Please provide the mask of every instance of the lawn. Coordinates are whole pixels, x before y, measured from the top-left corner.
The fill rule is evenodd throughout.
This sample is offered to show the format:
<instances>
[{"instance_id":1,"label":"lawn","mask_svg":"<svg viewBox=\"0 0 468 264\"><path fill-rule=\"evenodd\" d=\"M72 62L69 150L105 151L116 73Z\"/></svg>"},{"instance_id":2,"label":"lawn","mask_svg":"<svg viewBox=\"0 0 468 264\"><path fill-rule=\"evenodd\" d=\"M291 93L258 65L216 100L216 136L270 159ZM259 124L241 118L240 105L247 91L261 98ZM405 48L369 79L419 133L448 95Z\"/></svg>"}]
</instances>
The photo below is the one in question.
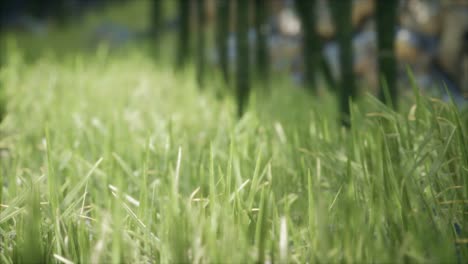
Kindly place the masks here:
<instances>
[{"instance_id":1,"label":"lawn","mask_svg":"<svg viewBox=\"0 0 468 264\"><path fill-rule=\"evenodd\" d=\"M8 98L8 115L0 127L1 166L0 175L0 263L227 263L327 263L331 262L402 263L466 263L468 259L468 117L451 104L420 96L415 86L411 98L402 100L399 112L394 112L369 94L352 106L351 129L340 127L335 95L326 92L317 98L277 76L268 93L260 92L252 94L248 112L239 120L231 92L215 78L203 90L197 87L192 67L176 74L167 62L157 62L137 47L110 54L104 47L93 53L61 57L49 52L32 61L25 59L24 51L11 44L1 76Z\"/></svg>"}]
</instances>

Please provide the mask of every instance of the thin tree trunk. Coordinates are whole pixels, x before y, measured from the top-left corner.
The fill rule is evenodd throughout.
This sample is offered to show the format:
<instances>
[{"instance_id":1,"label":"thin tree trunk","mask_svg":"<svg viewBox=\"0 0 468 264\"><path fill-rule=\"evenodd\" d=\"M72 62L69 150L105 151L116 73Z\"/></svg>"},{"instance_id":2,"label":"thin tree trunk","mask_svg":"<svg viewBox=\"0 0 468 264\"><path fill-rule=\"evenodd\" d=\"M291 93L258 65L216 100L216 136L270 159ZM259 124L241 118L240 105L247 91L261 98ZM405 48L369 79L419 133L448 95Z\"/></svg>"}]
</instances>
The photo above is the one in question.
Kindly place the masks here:
<instances>
[{"instance_id":1,"label":"thin tree trunk","mask_svg":"<svg viewBox=\"0 0 468 264\"><path fill-rule=\"evenodd\" d=\"M397 107L397 103L398 95L396 82L397 74L397 65L394 53L394 37L395 27L397 20L397 13L398 1L376 1L377 36L378 53L379 77L383 78L380 85L379 98L389 105L395 108Z\"/></svg>"},{"instance_id":2,"label":"thin tree trunk","mask_svg":"<svg viewBox=\"0 0 468 264\"><path fill-rule=\"evenodd\" d=\"M353 32L352 23L352 0L331 0L333 14L337 30L337 40L339 47L340 68L341 76L339 84L339 90L340 111L343 124L349 125L350 111L350 107L349 102L356 94L355 80L353 70L353 51L352 36Z\"/></svg>"},{"instance_id":3,"label":"thin tree trunk","mask_svg":"<svg viewBox=\"0 0 468 264\"><path fill-rule=\"evenodd\" d=\"M58 25L62 26L66 24L69 20L69 16L70 14L67 5L67 1L65 0L51 0L52 16L53 14L54 19L56 19Z\"/></svg>"},{"instance_id":4,"label":"thin tree trunk","mask_svg":"<svg viewBox=\"0 0 468 264\"><path fill-rule=\"evenodd\" d=\"M216 31L217 47L219 62L220 67L222 75L226 83L229 83L228 55L228 35L229 31L230 11L230 0L217 0L217 26Z\"/></svg>"},{"instance_id":5,"label":"thin tree trunk","mask_svg":"<svg viewBox=\"0 0 468 264\"><path fill-rule=\"evenodd\" d=\"M396 58L394 52L394 46L395 28L397 20L397 15L398 1L376 1L376 22L378 64L379 70L378 72L380 81L379 98L387 105L396 109L398 96L396 83L397 73L397 67ZM386 136L385 135L392 135L398 133L398 129L387 119L382 118L381 124L383 132L387 142L388 156L392 164L396 164L395 173L400 175L405 169L399 164L402 164L402 158L400 154L400 143L396 137ZM402 262L410 262L409 256L405 256ZM403 239L401 236L395 239L402 244ZM388 178L392 175L385 172L384 178ZM409 191L405 188L402 193L406 193ZM386 205L386 209L389 210L388 205ZM402 197L406 199L408 204L407 197Z\"/></svg>"},{"instance_id":6,"label":"thin tree trunk","mask_svg":"<svg viewBox=\"0 0 468 264\"><path fill-rule=\"evenodd\" d=\"M163 0L152 0L151 20L150 31L152 39L156 42L158 41L162 31L163 11Z\"/></svg>"},{"instance_id":7,"label":"thin tree trunk","mask_svg":"<svg viewBox=\"0 0 468 264\"><path fill-rule=\"evenodd\" d=\"M178 44L176 58L176 68L180 70L185 67L189 58L190 54L190 40L191 40L189 24L190 16L190 4L191 4L189 0L178 0L179 16Z\"/></svg>"},{"instance_id":8,"label":"thin tree trunk","mask_svg":"<svg viewBox=\"0 0 468 264\"><path fill-rule=\"evenodd\" d=\"M203 88L204 84L205 64L205 40L206 36L205 31L206 22L205 20L206 16L205 11L205 0L197 0L197 26L198 30L197 43L197 81L200 88Z\"/></svg>"},{"instance_id":9,"label":"thin tree trunk","mask_svg":"<svg viewBox=\"0 0 468 264\"><path fill-rule=\"evenodd\" d=\"M315 26L315 20L316 0L296 0L296 5L297 9L300 19L302 27L303 37L303 41L302 45L304 57L304 64L305 68L304 72L305 78L305 85L307 89L316 94L318 90L316 79L316 75L319 63L320 57L320 44L317 32Z\"/></svg>"},{"instance_id":10,"label":"thin tree trunk","mask_svg":"<svg viewBox=\"0 0 468 264\"><path fill-rule=\"evenodd\" d=\"M269 54L267 40L268 12L268 1L262 0L255 0L255 27L257 35L256 47L257 65L257 73L262 81L266 84L268 83L269 75Z\"/></svg>"},{"instance_id":11,"label":"thin tree trunk","mask_svg":"<svg viewBox=\"0 0 468 264\"><path fill-rule=\"evenodd\" d=\"M249 27L248 19L249 7L249 0L238 0L237 5L237 13L236 11L237 19L237 33L236 37L237 43L236 42L237 52L237 89L238 111L239 116L242 116L245 110L248 100L250 90L249 75L250 70L249 59L248 27Z\"/></svg>"},{"instance_id":12,"label":"thin tree trunk","mask_svg":"<svg viewBox=\"0 0 468 264\"><path fill-rule=\"evenodd\" d=\"M49 1L47 0L42 0L44 1L38 0L28 0L26 4L27 4L27 8L30 13L31 11L32 16L37 19L42 19L46 18L47 14L47 6L49 6Z\"/></svg>"}]
</instances>

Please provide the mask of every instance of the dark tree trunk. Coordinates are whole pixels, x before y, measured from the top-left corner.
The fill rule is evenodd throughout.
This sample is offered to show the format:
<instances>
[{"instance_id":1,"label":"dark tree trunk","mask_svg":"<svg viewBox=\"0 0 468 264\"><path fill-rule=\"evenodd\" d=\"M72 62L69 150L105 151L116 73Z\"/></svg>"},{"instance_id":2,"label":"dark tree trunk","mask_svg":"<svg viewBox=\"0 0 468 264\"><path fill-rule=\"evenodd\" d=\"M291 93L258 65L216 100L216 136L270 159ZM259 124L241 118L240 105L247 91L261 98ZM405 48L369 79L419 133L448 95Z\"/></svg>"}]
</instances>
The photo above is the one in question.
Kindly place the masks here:
<instances>
[{"instance_id":1,"label":"dark tree trunk","mask_svg":"<svg viewBox=\"0 0 468 264\"><path fill-rule=\"evenodd\" d=\"M397 65L394 53L394 35L397 18L398 1L376 1L377 38L378 52L379 78L383 78L380 85L379 98L382 100L388 105L396 108L397 104L398 95L396 82L397 74Z\"/></svg>"},{"instance_id":2,"label":"dark tree trunk","mask_svg":"<svg viewBox=\"0 0 468 264\"><path fill-rule=\"evenodd\" d=\"M203 88L204 84L205 64L205 57L206 59L205 52L206 49L205 44L205 28L206 24L205 17L206 17L205 10L205 0L197 0L197 27L198 31L197 42L197 66L196 70L197 74L197 81L200 88Z\"/></svg>"},{"instance_id":3,"label":"dark tree trunk","mask_svg":"<svg viewBox=\"0 0 468 264\"><path fill-rule=\"evenodd\" d=\"M307 89L316 94L318 90L316 79L316 73L318 68L320 57L320 44L317 32L315 26L315 20L316 0L296 0L296 6L300 19L302 27L303 39L302 45L304 57L304 75L305 85Z\"/></svg>"},{"instance_id":4,"label":"dark tree trunk","mask_svg":"<svg viewBox=\"0 0 468 264\"><path fill-rule=\"evenodd\" d=\"M352 23L352 0L331 0L332 10L335 22L337 35L336 36L340 51L339 52L340 67L341 77L338 92L339 90L340 111L343 124L349 125L350 111L350 107L349 103L350 99L354 97L356 93L355 80L353 70L353 55L352 36L353 32Z\"/></svg>"},{"instance_id":5,"label":"dark tree trunk","mask_svg":"<svg viewBox=\"0 0 468 264\"><path fill-rule=\"evenodd\" d=\"M69 20L69 14L70 16L69 10L67 4L67 0L50 0L51 4L50 8L52 9L52 15L56 20L60 26L62 26L66 24Z\"/></svg>"},{"instance_id":6,"label":"dark tree trunk","mask_svg":"<svg viewBox=\"0 0 468 264\"><path fill-rule=\"evenodd\" d=\"M178 42L176 58L176 68L181 69L185 67L189 58L190 54L190 40L191 40L189 23L190 19L190 4L191 4L189 0L178 0L179 18Z\"/></svg>"},{"instance_id":7,"label":"dark tree trunk","mask_svg":"<svg viewBox=\"0 0 468 264\"><path fill-rule=\"evenodd\" d=\"M333 77L332 70L331 72L330 66L326 60L326 59L323 53L321 54L320 55L320 66L323 77L326 87L335 92L336 92L337 86L336 88L337 85ZM323 46L322 41L320 44L320 50L322 50Z\"/></svg>"},{"instance_id":8,"label":"dark tree trunk","mask_svg":"<svg viewBox=\"0 0 468 264\"><path fill-rule=\"evenodd\" d=\"M226 83L229 83L228 54L228 35L229 31L230 11L230 0L217 0L217 23L216 30L217 48L220 68L224 79Z\"/></svg>"},{"instance_id":9,"label":"dark tree trunk","mask_svg":"<svg viewBox=\"0 0 468 264\"><path fill-rule=\"evenodd\" d=\"M255 0L255 27L257 35L256 47L257 65L257 73L262 81L267 84L269 77L269 54L267 40L268 12L269 8L268 1L262 0Z\"/></svg>"},{"instance_id":10,"label":"dark tree trunk","mask_svg":"<svg viewBox=\"0 0 468 264\"><path fill-rule=\"evenodd\" d=\"M238 111L239 116L242 116L245 110L246 106L248 102L248 98L250 90L249 73L250 72L249 57L248 29L249 25L248 19L249 9L249 0L238 0L236 13L237 17L237 33L236 37L237 59L237 89Z\"/></svg>"},{"instance_id":11,"label":"dark tree trunk","mask_svg":"<svg viewBox=\"0 0 468 264\"><path fill-rule=\"evenodd\" d=\"M28 0L27 3L27 8L30 13L31 11L32 16L36 18L37 19L45 19L47 15L47 11L48 1L34 0Z\"/></svg>"},{"instance_id":12,"label":"dark tree trunk","mask_svg":"<svg viewBox=\"0 0 468 264\"><path fill-rule=\"evenodd\" d=\"M162 27L163 15L164 14L163 9L163 0L152 0L151 21L150 30L151 36L155 44L158 42L160 36L162 31Z\"/></svg>"}]
</instances>

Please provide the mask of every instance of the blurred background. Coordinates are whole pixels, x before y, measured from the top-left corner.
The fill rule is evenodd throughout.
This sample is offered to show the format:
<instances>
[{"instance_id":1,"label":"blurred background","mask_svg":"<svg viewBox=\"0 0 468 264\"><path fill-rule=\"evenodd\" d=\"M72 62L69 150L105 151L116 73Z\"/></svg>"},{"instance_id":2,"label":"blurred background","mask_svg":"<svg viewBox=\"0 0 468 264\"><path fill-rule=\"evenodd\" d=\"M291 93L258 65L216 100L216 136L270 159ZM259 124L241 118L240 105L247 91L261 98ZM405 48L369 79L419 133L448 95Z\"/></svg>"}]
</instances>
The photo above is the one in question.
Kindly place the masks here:
<instances>
[{"instance_id":1,"label":"blurred background","mask_svg":"<svg viewBox=\"0 0 468 264\"><path fill-rule=\"evenodd\" d=\"M403 95L410 87L409 71L419 88L426 93L446 98L446 89L450 91L456 101L462 104L468 96L468 0L248 0L1 0L1 32L3 38L14 39L31 60L45 52L64 56L78 52L92 52L99 47L105 46L109 51L118 51L130 46L138 47L156 60L173 60L176 69L192 64L202 76L212 71L220 72L227 84L238 78L236 63L250 64L255 79L268 79L275 74L285 74L298 86L314 86L313 90L337 89L342 81L350 76L358 93L367 92L378 94L383 78L394 79L395 84ZM378 66L384 58L395 59L396 75L384 76ZM246 32L246 41L249 55L240 60L239 37L243 42L242 32ZM351 58L347 71L346 58ZM395 20L391 15L395 8Z\"/></svg>"}]
</instances>

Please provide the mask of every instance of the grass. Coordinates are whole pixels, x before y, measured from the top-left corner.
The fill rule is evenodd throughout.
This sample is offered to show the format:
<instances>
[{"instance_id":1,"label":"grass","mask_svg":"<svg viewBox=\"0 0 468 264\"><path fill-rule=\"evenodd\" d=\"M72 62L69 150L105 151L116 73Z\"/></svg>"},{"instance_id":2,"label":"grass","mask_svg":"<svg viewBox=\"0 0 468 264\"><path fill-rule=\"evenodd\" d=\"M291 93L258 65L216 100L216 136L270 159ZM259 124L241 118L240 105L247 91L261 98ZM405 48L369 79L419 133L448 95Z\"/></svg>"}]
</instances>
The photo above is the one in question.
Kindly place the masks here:
<instances>
[{"instance_id":1,"label":"grass","mask_svg":"<svg viewBox=\"0 0 468 264\"><path fill-rule=\"evenodd\" d=\"M279 80L267 99L254 96L248 112L240 121L236 118L234 102L229 97L217 98L210 90L200 93L191 72L177 75L167 68L156 65L137 50L123 57L103 54L96 56L79 55L66 60L45 56L33 63L24 63L19 50L11 52L2 75L9 98L8 115L2 126L2 146L9 148L2 157L2 205L0 213L0 256L3 263L52 262L62 263L141 262L169 263L178 262L349 262L464 262L468 256L466 240L468 158L466 124L456 107L422 97L405 113L395 113L370 96L353 106L351 131L338 127L335 98L329 94L315 100L302 90L286 88L287 82Z\"/></svg>"},{"instance_id":2,"label":"grass","mask_svg":"<svg viewBox=\"0 0 468 264\"><path fill-rule=\"evenodd\" d=\"M140 50L128 49L112 56L103 48L93 54L62 57L47 53L30 62L22 50L11 45L1 76L8 99L8 115L1 125L0 263L208 263L231 262L235 263L270 262L290 263L365 262L465 263L468 259L467 208L468 151L467 116L452 105L421 96L414 88L414 101L402 102L400 112L396 113L369 95L352 106L351 130L339 126L336 97L326 93L316 99L277 76L270 95L253 95L246 115L238 121L233 98L218 93L221 89L216 79L201 92L197 87L192 69L176 75L165 62L155 63Z\"/></svg>"}]
</instances>

